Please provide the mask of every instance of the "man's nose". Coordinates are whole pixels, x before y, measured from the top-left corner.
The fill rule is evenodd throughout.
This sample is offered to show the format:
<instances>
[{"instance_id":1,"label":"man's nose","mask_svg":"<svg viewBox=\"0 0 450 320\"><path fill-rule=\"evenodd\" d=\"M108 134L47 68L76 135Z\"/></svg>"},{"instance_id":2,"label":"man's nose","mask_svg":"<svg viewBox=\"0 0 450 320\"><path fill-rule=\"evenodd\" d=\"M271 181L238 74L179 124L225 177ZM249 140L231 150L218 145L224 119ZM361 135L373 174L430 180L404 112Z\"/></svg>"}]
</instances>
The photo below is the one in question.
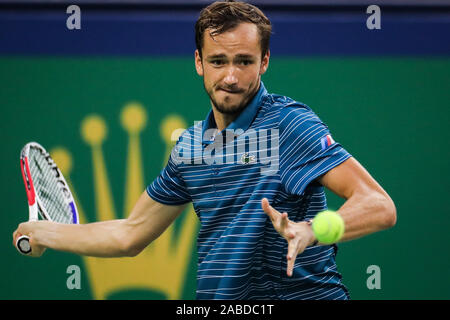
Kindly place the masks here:
<instances>
[{"instance_id":1,"label":"man's nose","mask_svg":"<svg viewBox=\"0 0 450 320\"><path fill-rule=\"evenodd\" d=\"M238 83L237 72L236 68L233 66L229 66L231 67L227 68L226 73L224 80L225 84L230 85L228 86L235 85Z\"/></svg>"}]
</instances>

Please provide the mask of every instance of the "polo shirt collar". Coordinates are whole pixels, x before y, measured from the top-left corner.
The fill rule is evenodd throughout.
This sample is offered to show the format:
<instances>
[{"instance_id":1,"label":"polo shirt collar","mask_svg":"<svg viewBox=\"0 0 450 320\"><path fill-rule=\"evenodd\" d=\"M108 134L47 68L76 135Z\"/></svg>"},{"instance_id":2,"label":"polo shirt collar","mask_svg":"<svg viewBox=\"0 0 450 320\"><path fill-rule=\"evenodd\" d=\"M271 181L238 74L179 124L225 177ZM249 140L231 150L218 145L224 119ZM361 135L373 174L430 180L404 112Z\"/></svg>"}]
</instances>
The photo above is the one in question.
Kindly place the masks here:
<instances>
[{"instance_id":1,"label":"polo shirt collar","mask_svg":"<svg viewBox=\"0 0 450 320\"><path fill-rule=\"evenodd\" d=\"M262 81L261 80L259 90L252 99L247 106L235 120L226 128L223 131L229 130L233 132L241 128L241 133L246 131L250 126L256 116L260 106L262 98L267 94L267 91ZM215 122L214 115L212 109L211 109L208 114L202 125L202 139L203 143L208 144L212 143L214 141L215 135L211 137L205 137L205 132L210 129L216 129L216 136L217 134L217 126ZM238 131L235 136L239 136L239 131Z\"/></svg>"}]
</instances>

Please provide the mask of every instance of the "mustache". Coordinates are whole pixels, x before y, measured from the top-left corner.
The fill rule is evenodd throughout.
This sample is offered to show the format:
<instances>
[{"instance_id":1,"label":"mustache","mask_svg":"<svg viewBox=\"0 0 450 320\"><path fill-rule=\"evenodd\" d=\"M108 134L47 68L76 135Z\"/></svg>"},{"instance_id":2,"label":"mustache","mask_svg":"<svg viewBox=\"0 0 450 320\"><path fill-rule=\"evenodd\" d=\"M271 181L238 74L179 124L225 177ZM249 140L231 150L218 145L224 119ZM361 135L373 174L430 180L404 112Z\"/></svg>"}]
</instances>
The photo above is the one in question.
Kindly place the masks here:
<instances>
[{"instance_id":1,"label":"mustache","mask_svg":"<svg viewBox=\"0 0 450 320\"><path fill-rule=\"evenodd\" d=\"M223 90L232 93L242 93L246 91L244 89L233 86L220 86L220 85L216 87L216 91L219 90Z\"/></svg>"}]
</instances>

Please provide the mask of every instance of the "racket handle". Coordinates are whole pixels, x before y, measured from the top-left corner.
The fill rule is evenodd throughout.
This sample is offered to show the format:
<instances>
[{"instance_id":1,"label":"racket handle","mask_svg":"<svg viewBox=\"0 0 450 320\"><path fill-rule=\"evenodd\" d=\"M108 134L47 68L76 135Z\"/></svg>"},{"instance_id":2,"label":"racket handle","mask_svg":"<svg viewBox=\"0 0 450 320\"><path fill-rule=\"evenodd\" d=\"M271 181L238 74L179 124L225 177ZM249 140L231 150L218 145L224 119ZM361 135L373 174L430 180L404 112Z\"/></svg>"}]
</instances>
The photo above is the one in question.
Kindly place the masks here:
<instances>
[{"instance_id":1,"label":"racket handle","mask_svg":"<svg viewBox=\"0 0 450 320\"><path fill-rule=\"evenodd\" d=\"M16 247L21 254L27 255L31 254L32 249L31 248L29 237L25 235L23 235L19 237L16 242Z\"/></svg>"}]
</instances>

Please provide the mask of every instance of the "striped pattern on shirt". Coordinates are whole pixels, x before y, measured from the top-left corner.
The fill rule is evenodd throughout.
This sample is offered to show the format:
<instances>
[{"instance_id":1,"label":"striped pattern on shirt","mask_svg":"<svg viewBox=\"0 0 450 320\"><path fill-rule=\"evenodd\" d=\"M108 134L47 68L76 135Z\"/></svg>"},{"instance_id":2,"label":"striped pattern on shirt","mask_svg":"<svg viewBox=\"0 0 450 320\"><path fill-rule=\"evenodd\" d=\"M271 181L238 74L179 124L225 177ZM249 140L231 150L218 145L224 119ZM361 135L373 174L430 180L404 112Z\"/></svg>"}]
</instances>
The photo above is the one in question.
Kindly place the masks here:
<instances>
[{"instance_id":1,"label":"striped pattern on shirt","mask_svg":"<svg viewBox=\"0 0 450 320\"><path fill-rule=\"evenodd\" d=\"M198 258L197 299L349 299L349 294L336 267L335 257L337 252L337 245L309 247L297 257L292 278L286 275L287 242L277 233L261 206L261 199L266 197L274 208L281 212L287 212L290 219L296 222L308 220L327 207L324 189L315 179L352 157L337 141L323 149L321 139L330 134L328 128L309 107L284 96L268 94L261 82L259 92L235 122L245 127L243 132L230 139L219 134L213 141L206 141L197 133L215 125L210 111L207 119L186 130L175 146L165 168L147 189L150 197L163 204L176 205L192 202L201 224L197 240ZM252 139L258 139L261 131L271 137L257 144L267 149L263 152L251 148ZM205 152L224 159L228 156L228 161L204 162ZM268 174L263 172L270 161L271 167ZM190 156L191 161L180 161L180 154L187 160ZM257 132L257 135L245 135L249 132Z\"/></svg>"}]
</instances>

